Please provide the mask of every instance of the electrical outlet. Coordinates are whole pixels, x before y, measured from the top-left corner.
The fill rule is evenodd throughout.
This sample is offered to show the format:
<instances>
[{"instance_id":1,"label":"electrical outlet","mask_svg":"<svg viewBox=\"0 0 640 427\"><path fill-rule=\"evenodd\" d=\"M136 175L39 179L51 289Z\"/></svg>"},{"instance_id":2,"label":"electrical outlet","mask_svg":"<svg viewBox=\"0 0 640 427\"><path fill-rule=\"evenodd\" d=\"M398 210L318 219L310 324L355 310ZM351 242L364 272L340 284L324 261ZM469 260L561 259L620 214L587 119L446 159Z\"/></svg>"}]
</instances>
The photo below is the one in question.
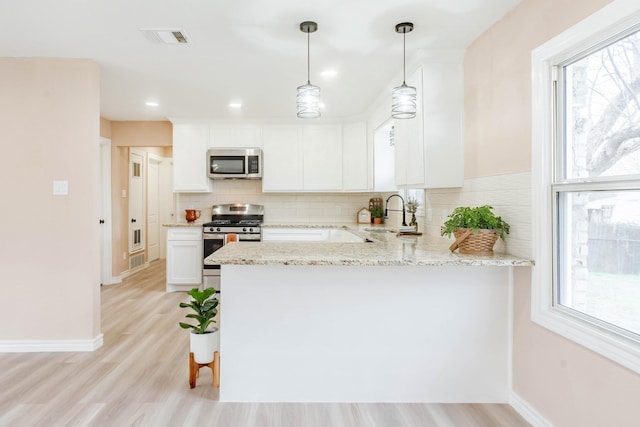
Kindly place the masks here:
<instances>
[{"instance_id":1,"label":"electrical outlet","mask_svg":"<svg viewBox=\"0 0 640 427\"><path fill-rule=\"evenodd\" d=\"M126 252L123 252L122 254L123 260L126 260Z\"/></svg>"},{"instance_id":2,"label":"electrical outlet","mask_svg":"<svg viewBox=\"0 0 640 427\"><path fill-rule=\"evenodd\" d=\"M342 209L340 205L336 205L336 214L338 214L338 215L342 213Z\"/></svg>"},{"instance_id":3,"label":"electrical outlet","mask_svg":"<svg viewBox=\"0 0 640 427\"><path fill-rule=\"evenodd\" d=\"M432 222L433 218L433 212L431 208L428 208L426 211L426 218L428 222Z\"/></svg>"}]
</instances>

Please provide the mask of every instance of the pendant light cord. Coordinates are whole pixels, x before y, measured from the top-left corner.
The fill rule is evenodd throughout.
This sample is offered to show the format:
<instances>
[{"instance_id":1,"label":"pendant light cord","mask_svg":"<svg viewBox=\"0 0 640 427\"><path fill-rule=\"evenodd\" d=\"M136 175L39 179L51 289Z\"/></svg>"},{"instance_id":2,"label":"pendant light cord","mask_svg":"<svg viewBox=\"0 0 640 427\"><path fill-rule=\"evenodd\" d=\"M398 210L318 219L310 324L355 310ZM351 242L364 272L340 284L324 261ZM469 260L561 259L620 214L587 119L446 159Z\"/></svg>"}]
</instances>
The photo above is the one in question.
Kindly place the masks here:
<instances>
[{"instance_id":1,"label":"pendant light cord","mask_svg":"<svg viewBox=\"0 0 640 427\"><path fill-rule=\"evenodd\" d=\"M308 84L310 84L310 34L307 30L308 42L308 80Z\"/></svg>"},{"instance_id":2,"label":"pendant light cord","mask_svg":"<svg viewBox=\"0 0 640 427\"><path fill-rule=\"evenodd\" d=\"M406 34L407 33L403 32L403 85L406 85Z\"/></svg>"}]
</instances>

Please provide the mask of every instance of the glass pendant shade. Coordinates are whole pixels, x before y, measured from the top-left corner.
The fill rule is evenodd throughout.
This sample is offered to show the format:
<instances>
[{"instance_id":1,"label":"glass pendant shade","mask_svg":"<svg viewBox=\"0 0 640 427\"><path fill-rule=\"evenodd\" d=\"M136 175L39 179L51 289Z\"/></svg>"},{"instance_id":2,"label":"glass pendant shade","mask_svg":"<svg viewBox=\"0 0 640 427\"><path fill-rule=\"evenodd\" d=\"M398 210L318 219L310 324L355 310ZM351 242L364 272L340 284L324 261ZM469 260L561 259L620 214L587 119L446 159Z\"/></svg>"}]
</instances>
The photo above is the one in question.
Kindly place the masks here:
<instances>
[{"instance_id":1,"label":"glass pendant shade","mask_svg":"<svg viewBox=\"0 0 640 427\"><path fill-rule=\"evenodd\" d=\"M297 87L297 116L300 118L315 118L320 117L320 88L307 81L307 84Z\"/></svg>"},{"instance_id":2,"label":"glass pendant shade","mask_svg":"<svg viewBox=\"0 0 640 427\"><path fill-rule=\"evenodd\" d=\"M307 84L297 87L297 117L302 118L315 118L320 117L320 87L310 84L310 33L315 32L318 28L317 23L311 21L305 21L300 24L300 29L302 32L307 34Z\"/></svg>"},{"instance_id":3,"label":"glass pendant shade","mask_svg":"<svg viewBox=\"0 0 640 427\"><path fill-rule=\"evenodd\" d=\"M407 22L396 24L395 29L396 33L403 34L403 81L402 85L394 88L392 92L392 118L397 119L410 119L416 117L417 105L417 92L415 87L406 85L406 33L413 31L413 23Z\"/></svg>"},{"instance_id":4,"label":"glass pendant shade","mask_svg":"<svg viewBox=\"0 0 640 427\"><path fill-rule=\"evenodd\" d=\"M404 81L401 86L395 87L392 92L392 117L399 119L408 119L416 117L417 94L416 87L408 86Z\"/></svg>"}]
</instances>

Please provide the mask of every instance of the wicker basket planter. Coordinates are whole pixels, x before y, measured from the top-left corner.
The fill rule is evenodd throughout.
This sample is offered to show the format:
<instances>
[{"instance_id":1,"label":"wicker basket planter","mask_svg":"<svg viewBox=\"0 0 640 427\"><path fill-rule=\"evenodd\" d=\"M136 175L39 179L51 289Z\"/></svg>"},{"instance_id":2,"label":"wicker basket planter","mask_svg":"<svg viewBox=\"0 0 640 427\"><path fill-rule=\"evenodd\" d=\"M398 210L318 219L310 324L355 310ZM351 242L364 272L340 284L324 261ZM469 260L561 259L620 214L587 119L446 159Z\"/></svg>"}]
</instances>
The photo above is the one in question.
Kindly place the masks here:
<instances>
[{"instance_id":1,"label":"wicker basket planter","mask_svg":"<svg viewBox=\"0 0 640 427\"><path fill-rule=\"evenodd\" d=\"M493 255L493 247L499 236L498 231L487 229L481 229L474 231L469 228L456 228L454 231L454 236L456 240L450 248L452 251L458 248L460 254L481 255Z\"/></svg>"}]
</instances>

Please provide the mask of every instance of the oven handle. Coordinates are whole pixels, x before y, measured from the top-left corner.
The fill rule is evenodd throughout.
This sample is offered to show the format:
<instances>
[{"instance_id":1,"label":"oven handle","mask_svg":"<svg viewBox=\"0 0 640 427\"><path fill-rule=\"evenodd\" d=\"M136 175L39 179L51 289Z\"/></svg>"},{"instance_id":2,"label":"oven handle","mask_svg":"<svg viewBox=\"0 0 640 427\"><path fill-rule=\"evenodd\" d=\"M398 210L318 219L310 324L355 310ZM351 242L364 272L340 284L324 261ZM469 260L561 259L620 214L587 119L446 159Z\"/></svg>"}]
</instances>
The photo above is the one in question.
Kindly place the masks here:
<instances>
[{"instance_id":1,"label":"oven handle","mask_svg":"<svg viewBox=\"0 0 640 427\"><path fill-rule=\"evenodd\" d=\"M223 240L224 242L224 238L225 234L219 233L220 234L203 233L203 239L206 240L214 240L212 239Z\"/></svg>"}]
</instances>

